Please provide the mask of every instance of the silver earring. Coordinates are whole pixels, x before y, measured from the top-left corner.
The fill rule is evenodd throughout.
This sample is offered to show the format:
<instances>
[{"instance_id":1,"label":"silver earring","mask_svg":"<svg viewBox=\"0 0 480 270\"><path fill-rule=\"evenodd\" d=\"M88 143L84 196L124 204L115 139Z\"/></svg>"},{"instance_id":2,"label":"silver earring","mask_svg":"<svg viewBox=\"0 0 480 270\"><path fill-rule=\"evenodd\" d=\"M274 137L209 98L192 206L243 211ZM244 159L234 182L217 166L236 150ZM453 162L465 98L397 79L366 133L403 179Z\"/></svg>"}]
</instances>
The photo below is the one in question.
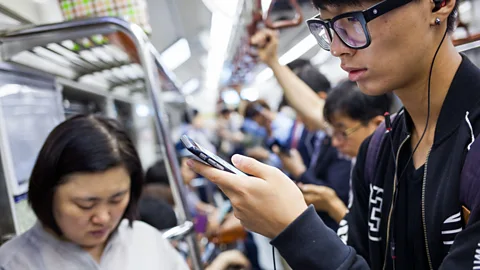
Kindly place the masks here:
<instances>
[{"instance_id":1,"label":"silver earring","mask_svg":"<svg viewBox=\"0 0 480 270\"><path fill-rule=\"evenodd\" d=\"M441 20L438 18L435 19L435 24L438 25L442 24L441 23Z\"/></svg>"}]
</instances>

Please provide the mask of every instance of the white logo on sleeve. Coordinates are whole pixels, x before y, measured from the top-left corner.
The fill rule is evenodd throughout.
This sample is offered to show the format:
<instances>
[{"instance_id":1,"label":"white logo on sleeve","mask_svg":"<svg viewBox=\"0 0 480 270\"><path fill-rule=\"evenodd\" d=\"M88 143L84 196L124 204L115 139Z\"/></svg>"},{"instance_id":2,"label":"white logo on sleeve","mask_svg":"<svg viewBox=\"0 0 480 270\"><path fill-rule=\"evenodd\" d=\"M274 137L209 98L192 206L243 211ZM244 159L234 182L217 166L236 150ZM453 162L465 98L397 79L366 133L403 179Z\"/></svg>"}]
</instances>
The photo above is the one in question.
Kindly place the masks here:
<instances>
[{"instance_id":1,"label":"white logo on sleeve","mask_svg":"<svg viewBox=\"0 0 480 270\"><path fill-rule=\"evenodd\" d=\"M453 245L455 237L463 230L463 225L461 219L461 214L462 213L458 212L449 217L445 220L442 226L442 238L443 244L449 246Z\"/></svg>"},{"instance_id":2,"label":"white logo on sleeve","mask_svg":"<svg viewBox=\"0 0 480 270\"><path fill-rule=\"evenodd\" d=\"M349 228L348 223L346 219L344 219L340 222L339 227L337 231L337 234L340 238L344 244L347 244L348 240L348 230Z\"/></svg>"},{"instance_id":3,"label":"white logo on sleeve","mask_svg":"<svg viewBox=\"0 0 480 270\"><path fill-rule=\"evenodd\" d=\"M368 223L369 229L369 239L372 241L378 242L382 239L380 235L381 214L383 202L383 194L384 190L381 188L370 184L369 208L369 219Z\"/></svg>"},{"instance_id":4,"label":"white logo on sleeve","mask_svg":"<svg viewBox=\"0 0 480 270\"><path fill-rule=\"evenodd\" d=\"M478 243L478 246L475 252L475 254L473 264L473 269L480 269L480 243Z\"/></svg>"}]
</instances>

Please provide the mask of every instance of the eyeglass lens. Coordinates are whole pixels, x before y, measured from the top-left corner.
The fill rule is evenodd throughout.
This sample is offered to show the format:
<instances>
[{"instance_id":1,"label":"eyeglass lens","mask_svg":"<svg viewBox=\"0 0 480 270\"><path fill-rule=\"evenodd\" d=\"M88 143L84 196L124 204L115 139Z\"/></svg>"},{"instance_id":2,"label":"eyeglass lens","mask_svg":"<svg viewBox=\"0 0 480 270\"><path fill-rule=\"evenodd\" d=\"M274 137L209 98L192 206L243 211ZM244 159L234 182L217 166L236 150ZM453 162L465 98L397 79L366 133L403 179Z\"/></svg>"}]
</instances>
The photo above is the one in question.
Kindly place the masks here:
<instances>
[{"instance_id":1,"label":"eyeglass lens","mask_svg":"<svg viewBox=\"0 0 480 270\"><path fill-rule=\"evenodd\" d=\"M367 36L362 25L360 21L354 17L345 17L337 20L333 23L333 27L336 33L344 43L348 46L352 48L359 48L367 44ZM320 46L324 49L330 50L331 45L332 41L331 36L333 37L333 32L328 33L329 29L328 30L326 26L319 22L312 22L309 26L311 32L315 37Z\"/></svg>"}]
</instances>

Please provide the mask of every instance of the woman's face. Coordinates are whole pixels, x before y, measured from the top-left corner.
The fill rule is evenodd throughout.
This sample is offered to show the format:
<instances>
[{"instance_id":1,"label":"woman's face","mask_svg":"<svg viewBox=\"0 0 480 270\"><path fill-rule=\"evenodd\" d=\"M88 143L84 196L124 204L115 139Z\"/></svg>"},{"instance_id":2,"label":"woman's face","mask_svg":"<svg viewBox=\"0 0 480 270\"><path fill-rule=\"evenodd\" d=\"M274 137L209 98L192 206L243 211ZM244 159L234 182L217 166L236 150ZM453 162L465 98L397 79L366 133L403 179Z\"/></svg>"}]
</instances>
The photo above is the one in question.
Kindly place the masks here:
<instances>
[{"instance_id":1,"label":"woman's face","mask_svg":"<svg viewBox=\"0 0 480 270\"><path fill-rule=\"evenodd\" d=\"M59 185L55 191L53 201L53 212L55 220L65 238L85 248L92 248L104 244L112 232L120 222L130 200L130 190L131 180L128 171L122 166L118 166L103 172L91 173L86 172L74 173L67 176L64 184Z\"/></svg>"}]
</instances>

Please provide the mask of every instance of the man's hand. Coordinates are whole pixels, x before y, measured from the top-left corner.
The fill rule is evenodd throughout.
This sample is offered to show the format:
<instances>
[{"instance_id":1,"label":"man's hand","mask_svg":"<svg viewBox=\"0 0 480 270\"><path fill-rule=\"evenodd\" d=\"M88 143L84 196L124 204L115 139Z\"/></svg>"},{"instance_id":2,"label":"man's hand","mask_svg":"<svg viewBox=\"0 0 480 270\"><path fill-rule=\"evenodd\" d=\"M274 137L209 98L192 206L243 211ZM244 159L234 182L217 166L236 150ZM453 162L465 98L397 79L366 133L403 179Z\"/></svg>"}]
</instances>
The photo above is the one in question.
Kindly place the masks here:
<instances>
[{"instance_id":1,"label":"man's hand","mask_svg":"<svg viewBox=\"0 0 480 270\"><path fill-rule=\"evenodd\" d=\"M278 34L274 31L266 28L261 30L254 34L251 38L251 45L257 47L258 52L258 56L260 60L269 66L271 66L278 63L278 56L277 52L278 48Z\"/></svg>"},{"instance_id":2,"label":"man's hand","mask_svg":"<svg viewBox=\"0 0 480 270\"><path fill-rule=\"evenodd\" d=\"M266 149L262 147L258 146L252 148L250 148L246 150L246 155L260 161L264 161L268 159L270 155L270 152Z\"/></svg>"},{"instance_id":3,"label":"man's hand","mask_svg":"<svg viewBox=\"0 0 480 270\"><path fill-rule=\"evenodd\" d=\"M279 170L273 167L269 166L247 157L238 155L234 155L232 159L233 164L240 170L252 176L246 176L238 175L216 169L190 159L188 165L195 171L216 184L229 198L232 204L235 216L239 219L244 227L250 230L261 234L270 238L274 238L307 209L307 207L300 189L286 176Z\"/></svg>"},{"instance_id":4,"label":"man's hand","mask_svg":"<svg viewBox=\"0 0 480 270\"><path fill-rule=\"evenodd\" d=\"M307 205L312 204L317 211L321 211L326 212L334 219L338 222L340 222L348 211L347 207L345 205L332 188L326 186L322 186L309 184L303 184L299 183L298 185L300 189L303 193L305 201Z\"/></svg>"},{"instance_id":5,"label":"man's hand","mask_svg":"<svg viewBox=\"0 0 480 270\"><path fill-rule=\"evenodd\" d=\"M303 162L303 160L300 154L297 149L291 149L290 151L290 155L287 155L283 153L282 154L276 145L273 149L274 153L278 155L283 164L283 168L287 171L296 179L298 179L306 170L307 169Z\"/></svg>"},{"instance_id":6,"label":"man's hand","mask_svg":"<svg viewBox=\"0 0 480 270\"><path fill-rule=\"evenodd\" d=\"M238 266L243 268L244 269L250 269L250 263L248 260L240 251L236 250L230 250L220 253L206 269L207 270L224 270L231 266Z\"/></svg>"}]
</instances>

